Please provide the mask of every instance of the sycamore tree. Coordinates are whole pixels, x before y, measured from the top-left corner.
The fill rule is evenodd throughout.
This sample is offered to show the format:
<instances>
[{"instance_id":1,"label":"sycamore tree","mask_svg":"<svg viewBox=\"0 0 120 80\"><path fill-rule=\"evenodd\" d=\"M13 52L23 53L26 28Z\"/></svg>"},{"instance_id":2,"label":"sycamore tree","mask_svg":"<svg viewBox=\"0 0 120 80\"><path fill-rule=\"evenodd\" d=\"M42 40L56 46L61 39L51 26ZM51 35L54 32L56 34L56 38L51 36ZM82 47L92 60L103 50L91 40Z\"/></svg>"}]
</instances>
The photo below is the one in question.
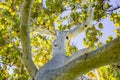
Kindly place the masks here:
<instances>
[{"instance_id":1,"label":"sycamore tree","mask_svg":"<svg viewBox=\"0 0 120 80\"><path fill-rule=\"evenodd\" d=\"M109 4L109 0L0 0L0 80L32 80L30 79L37 80L72 80L83 79L106 80L118 80L120 77L120 67L119 63L120 59L120 28L119 30L120 24L120 16L119 5L115 6L115 7ZM100 40L103 36L101 29L105 28L101 22L101 20L110 17L110 20L115 24L116 28L115 32L117 37L108 36L108 38L104 44ZM84 37L83 42L86 48L79 50L74 46L70 45L71 40L83 32L87 35ZM110 25L108 31L111 27Z\"/></svg>"}]
</instances>

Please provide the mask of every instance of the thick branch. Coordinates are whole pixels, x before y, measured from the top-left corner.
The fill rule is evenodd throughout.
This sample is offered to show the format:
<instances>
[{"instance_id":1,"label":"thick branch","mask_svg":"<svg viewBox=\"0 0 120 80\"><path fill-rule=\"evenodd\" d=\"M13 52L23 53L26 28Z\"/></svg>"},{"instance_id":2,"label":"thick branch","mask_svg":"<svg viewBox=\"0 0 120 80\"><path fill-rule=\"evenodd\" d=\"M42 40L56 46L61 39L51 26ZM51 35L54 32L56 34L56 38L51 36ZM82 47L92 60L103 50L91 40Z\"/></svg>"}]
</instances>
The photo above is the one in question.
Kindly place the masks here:
<instances>
[{"instance_id":1,"label":"thick branch","mask_svg":"<svg viewBox=\"0 0 120 80\"><path fill-rule=\"evenodd\" d=\"M63 80L61 79L68 80L75 80L76 78L84 73L85 73L93 69L109 64L115 63L120 61L120 37L119 37L115 39L109 43L100 48L99 48L96 50L89 53L83 55L79 55L81 53L77 53L78 55L76 55L76 59L74 55L74 59L71 61L67 60L70 62L64 63L64 65L56 69L47 69L47 65L45 70L43 66L40 71L39 70L36 76L35 80L40 80L38 79L47 80L49 79L54 80ZM56 63L54 62L53 62L54 64ZM71 56L70 59L72 58ZM48 63L49 65L49 62Z\"/></svg>"},{"instance_id":2,"label":"thick branch","mask_svg":"<svg viewBox=\"0 0 120 80\"><path fill-rule=\"evenodd\" d=\"M21 14L21 25L20 32L21 30L20 35L22 47L23 52L21 53L23 53L22 56L22 60L31 77L33 78L35 76L37 69L33 62L31 52L30 36L30 20L31 8L33 0L24 0L24 3L22 7Z\"/></svg>"}]
</instances>

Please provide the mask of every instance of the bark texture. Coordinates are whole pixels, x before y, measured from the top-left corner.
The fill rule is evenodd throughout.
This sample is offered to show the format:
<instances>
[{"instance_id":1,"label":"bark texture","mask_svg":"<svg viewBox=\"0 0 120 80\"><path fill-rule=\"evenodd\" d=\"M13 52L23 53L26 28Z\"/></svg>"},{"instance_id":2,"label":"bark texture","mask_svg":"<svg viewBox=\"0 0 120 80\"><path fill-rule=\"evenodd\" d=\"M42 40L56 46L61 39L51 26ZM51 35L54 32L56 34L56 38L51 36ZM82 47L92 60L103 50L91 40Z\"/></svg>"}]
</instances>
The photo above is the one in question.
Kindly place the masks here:
<instances>
[{"instance_id":1,"label":"bark texture","mask_svg":"<svg viewBox=\"0 0 120 80\"><path fill-rule=\"evenodd\" d=\"M21 37L20 35L22 47L22 58L21 58L23 62L31 77L32 79L34 76L34 80L63 80L61 79L68 80L76 80L78 76L82 75L82 74L87 72L95 68L103 66L109 64L116 63L120 61L120 36L109 43L94 51L93 52L90 48L86 48L79 51L74 55L73 55L70 57L65 56L65 45L67 41L67 40L65 39L70 38L70 39L76 36L82 32L86 29L86 24L89 28L91 25L91 21L92 21L94 16L93 11L94 13L94 7L92 10L92 3L89 4L88 11L88 18L85 23L82 23L81 26L79 26L70 31L58 31L56 38L56 39L53 44L53 58L38 71L32 59L31 51L30 34L30 18L32 2L34 0L24 0L24 3L21 10L21 26L20 31Z\"/></svg>"},{"instance_id":2,"label":"bark texture","mask_svg":"<svg viewBox=\"0 0 120 80\"><path fill-rule=\"evenodd\" d=\"M76 55L76 58L74 55L74 59L71 55L71 57L66 57L66 60L64 64L59 64L59 61L61 61L61 59L57 61L54 61L56 58L59 59L59 57L53 57L53 59L42 67L38 72L35 77L35 80L63 80L61 79L68 80L76 80L78 76L82 75L82 74L87 72L93 69L109 64L115 63L120 61L120 37L119 37L115 39L109 43L105 45L100 48L97 49L97 50L86 53L85 51L79 51L81 52L85 52L84 54L82 53L84 55L79 55L82 54L78 52ZM60 67L56 68L57 67L53 65L57 65L56 64L60 65ZM48 67L51 66L52 68ZM70 60L71 59L73 60Z\"/></svg>"},{"instance_id":3,"label":"bark texture","mask_svg":"<svg viewBox=\"0 0 120 80\"><path fill-rule=\"evenodd\" d=\"M31 8L33 0L24 0L24 1L21 11L21 20L20 31L20 35L22 47L22 57L21 55L23 63L28 71L32 79L34 77L37 71L37 69L33 62L31 53L31 49L30 36L30 20Z\"/></svg>"}]
</instances>

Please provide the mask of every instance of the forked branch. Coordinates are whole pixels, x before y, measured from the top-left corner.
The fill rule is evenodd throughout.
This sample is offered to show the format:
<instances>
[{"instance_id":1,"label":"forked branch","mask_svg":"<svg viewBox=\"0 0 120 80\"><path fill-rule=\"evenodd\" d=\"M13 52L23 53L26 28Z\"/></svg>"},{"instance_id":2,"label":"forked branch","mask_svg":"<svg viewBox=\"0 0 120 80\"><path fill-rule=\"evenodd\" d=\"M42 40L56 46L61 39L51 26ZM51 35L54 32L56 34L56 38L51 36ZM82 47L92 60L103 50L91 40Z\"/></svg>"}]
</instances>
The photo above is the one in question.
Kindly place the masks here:
<instances>
[{"instance_id":1,"label":"forked branch","mask_svg":"<svg viewBox=\"0 0 120 80\"><path fill-rule=\"evenodd\" d=\"M46 80L50 80L48 79L55 80L63 80L61 79L68 80L76 80L76 78L85 73L93 69L106 65L119 62L120 60L120 37L117 38L105 45L101 47L94 51L88 52L87 54L79 55L81 54L81 50L79 54L79 52L74 56L68 59L68 61L70 62L65 62L62 66L57 62L54 62L54 60L49 62L44 66L42 67L40 71L38 71L37 76L36 74L35 80L40 80L38 79ZM60 65L60 67L53 69L52 66L54 66L55 63L59 65ZM51 66L52 67L51 68L48 67ZM69 60L70 59L72 58L72 60ZM83 51L84 53L84 50Z\"/></svg>"}]
</instances>

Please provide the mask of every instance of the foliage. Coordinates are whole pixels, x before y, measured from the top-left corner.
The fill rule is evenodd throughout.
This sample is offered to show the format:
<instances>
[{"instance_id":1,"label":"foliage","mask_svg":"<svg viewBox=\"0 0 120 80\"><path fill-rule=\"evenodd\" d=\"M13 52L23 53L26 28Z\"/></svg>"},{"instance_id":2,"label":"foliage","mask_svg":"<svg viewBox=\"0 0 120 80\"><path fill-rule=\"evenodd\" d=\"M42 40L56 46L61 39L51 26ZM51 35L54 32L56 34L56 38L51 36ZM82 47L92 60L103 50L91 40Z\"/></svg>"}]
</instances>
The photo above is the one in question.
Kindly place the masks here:
<instances>
[{"instance_id":1,"label":"foliage","mask_svg":"<svg viewBox=\"0 0 120 80\"><path fill-rule=\"evenodd\" d=\"M56 29L57 30L69 30L79 25L85 21L88 15L86 11L89 2L86 2L86 3L82 0L46 0L45 4L42 3L42 0L35 0L33 6L32 5L31 26L31 35L30 33L31 39L31 43L33 60L37 67L38 68L40 68L52 58L52 43L55 38L54 36L42 36L38 33L36 33L36 29L41 30L46 29L50 31L48 32L54 33ZM21 51L20 36L20 12L23 0L4 0L6 1L0 3L0 80L4 80L8 79L15 80L25 80L29 79L29 75L20 59L21 54L20 49ZM98 0L100 4L93 5L93 9L95 6L95 10L94 21L98 24L94 24L85 31L86 35L84 39L83 40L83 44L87 47L91 47L94 49L98 48L98 47L102 46L102 42L98 41L102 36L103 35L101 30L105 27L104 26L101 22L101 20L108 17L107 10L107 9L111 7L111 4L110 6L108 2L106 6L103 0ZM116 80L114 75L113 68L112 66L106 67L107 66L98 69L98 70L101 80ZM120 27L120 14L114 12L110 14L110 20L114 23L116 27ZM74 53L78 50L75 46L71 46L69 42L67 45L67 53L66 55L70 56L72 51ZM106 41L107 42L111 41L113 39L110 35ZM117 36L120 36L119 30L115 30ZM92 0L94 4L95 1L96 0ZM105 6L104 10L103 8L104 4ZM89 75L94 73L89 73L88 77ZM12 69L12 71L9 70Z\"/></svg>"}]
</instances>

